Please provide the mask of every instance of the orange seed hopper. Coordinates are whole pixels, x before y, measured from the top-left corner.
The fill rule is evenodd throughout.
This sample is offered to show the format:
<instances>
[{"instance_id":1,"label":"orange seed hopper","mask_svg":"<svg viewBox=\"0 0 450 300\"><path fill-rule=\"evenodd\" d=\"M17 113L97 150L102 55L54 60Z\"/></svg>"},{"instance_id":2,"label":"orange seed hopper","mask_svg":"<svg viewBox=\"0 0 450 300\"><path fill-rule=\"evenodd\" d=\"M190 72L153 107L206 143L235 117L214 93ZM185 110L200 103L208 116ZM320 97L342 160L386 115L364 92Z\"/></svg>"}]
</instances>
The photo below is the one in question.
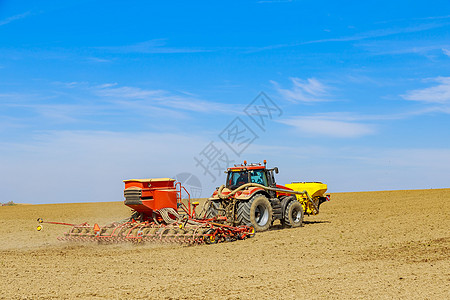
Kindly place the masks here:
<instances>
[{"instance_id":1,"label":"orange seed hopper","mask_svg":"<svg viewBox=\"0 0 450 300\"><path fill-rule=\"evenodd\" d=\"M125 186L124 194L125 200L125 205L126 205L135 210L146 215L151 215L153 211L163 208L172 208L177 210L177 190L175 186L175 180L170 178L155 178L153 179L134 179L124 180Z\"/></svg>"}]
</instances>

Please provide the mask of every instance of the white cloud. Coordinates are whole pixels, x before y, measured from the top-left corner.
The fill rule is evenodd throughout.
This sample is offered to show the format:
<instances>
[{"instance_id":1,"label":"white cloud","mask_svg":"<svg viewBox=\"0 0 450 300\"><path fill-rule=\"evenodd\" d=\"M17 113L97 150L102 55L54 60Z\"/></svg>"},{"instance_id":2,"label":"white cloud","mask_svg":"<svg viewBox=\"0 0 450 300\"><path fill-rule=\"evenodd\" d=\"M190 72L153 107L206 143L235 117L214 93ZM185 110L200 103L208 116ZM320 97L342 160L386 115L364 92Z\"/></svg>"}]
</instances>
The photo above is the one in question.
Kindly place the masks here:
<instances>
[{"instance_id":1,"label":"white cloud","mask_svg":"<svg viewBox=\"0 0 450 300\"><path fill-rule=\"evenodd\" d=\"M442 19L446 19L450 18L450 15L446 15L442 16L434 16L426 17L414 18L411 20L433 20Z\"/></svg>"},{"instance_id":2,"label":"white cloud","mask_svg":"<svg viewBox=\"0 0 450 300\"><path fill-rule=\"evenodd\" d=\"M401 41L397 40L375 40L356 43L355 46L363 49L368 52L372 55L398 55L411 54L422 55L430 58L435 55L439 52L446 54L446 50L450 45L447 39L442 39L427 39L418 41L405 40Z\"/></svg>"},{"instance_id":3,"label":"white cloud","mask_svg":"<svg viewBox=\"0 0 450 300\"><path fill-rule=\"evenodd\" d=\"M409 33L424 31L445 26L445 23L430 23L428 24L421 24L407 27L397 28L393 28L381 29L364 32L351 36L344 37L323 39L306 42L302 43L303 44L322 43L327 42L340 42L355 41L376 38L402 34Z\"/></svg>"},{"instance_id":4,"label":"white cloud","mask_svg":"<svg viewBox=\"0 0 450 300\"><path fill-rule=\"evenodd\" d=\"M443 48L442 49L442 50L445 55L450 57L450 50Z\"/></svg>"},{"instance_id":5,"label":"white cloud","mask_svg":"<svg viewBox=\"0 0 450 300\"><path fill-rule=\"evenodd\" d=\"M294 1L292 0L262 0L257 2L258 4L269 3L289 3Z\"/></svg>"},{"instance_id":6,"label":"white cloud","mask_svg":"<svg viewBox=\"0 0 450 300\"><path fill-rule=\"evenodd\" d=\"M119 85L117 84L119 83L104 83L106 84L102 84L96 87L100 88L109 88L115 86Z\"/></svg>"},{"instance_id":7,"label":"white cloud","mask_svg":"<svg viewBox=\"0 0 450 300\"><path fill-rule=\"evenodd\" d=\"M67 124L74 125L102 125L120 122L119 116L123 117L124 122L129 119L130 115L135 115L134 122L140 122L147 123L149 115L155 121L166 121L171 124L175 121L197 117L196 113L212 115L227 114L232 115L242 113L243 105L217 102L199 99L197 95L184 91L178 92L159 89L150 89L128 86L120 86L114 82L96 85L94 86L86 82L53 82L55 88L42 94L0 93L0 108L7 109L21 120L22 125L35 128Z\"/></svg>"},{"instance_id":8,"label":"white cloud","mask_svg":"<svg viewBox=\"0 0 450 300\"><path fill-rule=\"evenodd\" d=\"M26 127L26 125L24 124L22 119L5 115L0 115L0 133L5 133L15 129L22 129Z\"/></svg>"},{"instance_id":9,"label":"white cloud","mask_svg":"<svg viewBox=\"0 0 450 300\"><path fill-rule=\"evenodd\" d=\"M31 13L30 11L24 13L12 16L0 21L0 26L6 25L7 24L16 20L22 19L32 14Z\"/></svg>"},{"instance_id":10,"label":"white cloud","mask_svg":"<svg viewBox=\"0 0 450 300\"><path fill-rule=\"evenodd\" d=\"M450 102L450 77L438 77L431 80L439 84L434 86L422 89L418 89L409 91L405 94L401 96L407 100L415 101L419 101L429 103L445 104Z\"/></svg>"},{"instance_id":11,"label":"white cloud","mask_svg":"<svg viewBox=\"0 0 450 300\"><path fill-rule=\"evenodd\" d=\"M375 132L373 126L362 123L338 120L324 117L313 117L297 117L280 121L280 122L294 127L303 134L310 136L319 136L339 138L356 138L372 134Z\"/></svg>"},{"instance_id":12,"label":"white cloud","mask_svg":"<svg viewBox=\"0 0 450 300\"><path fill-rule=\"evenodd\" d=\"M123 87L111 88L107 85L102 85L101 88L96 91L96 94L105 97L123 98L128 99L146 99L150 97L162 97L168 93L163 90L147 90L135 87L126 87L128 86Z\"/></svg>"},{"instance_id":13,"label":"white cloud","mask_svg":"<svg viewBox=\"0 0 450 300\"><path fill-rule=\"evenodd\" d=\"M307 116L295 116L278 122L291 126L295 128L304 135L311 136L323 136L339 138L356 138L374 134L376 133L377 129L375 124L385 121L409 119L415 117L433 113L441 113L450 114L450 108L433 106L415 110L403 111L399 113L381 114L363 114L351 112L331 112L319 113Z\"/></svg>"},{"instance_id":14,"label":"white cloud","mask_svg":"<svg viewBox=\"0 0 450 300\"><path fill-rule=\"evenodd\" d=\"M147 41L129 45L118 46L102 47L96 47L96 49L103 50L116 53L141 53L154 54L175 53L186 53L209 52L213 51L209 49L196 48L180 47L170 47L166 46L167 42L167 39L154 39Z\"/></svg>"},{"instance_id":15,"label":"white cloud","mask_svg":"<svg viewBox=\"0 0 450 300\"><path fill-rule=\"evenodd\" d=\"M103 58L95 57L87 57L85 58L89 61L101 63L107 63L112 61L113 60Z\"/></svg>"},{"instance_id":16,"label":"white cloud","mask_svg":"<svg viewBox=\"0 0 450 300\"><path fill-rule=\"evenodd\" d=\"M415 54L427 56L430 52L441 49L442 45L430 45L425 43L421 43L424 45L417 45L417 43L412 43L408 41L401 43L397 41L385 41L383 42L377 41L356 45L363 48L368 51L373 55L392 55Z\"/></svg>"},{"instance_id":17,"label":"white cloud","mask_svg":"<svg viewBox=\"0 0 450 300\"><path fill-rule=\"evenodd\" d=\"M354 35L348 36L337 37L293 43L285 44L280 44L258 47L250 49L250 52L256 52L275 49L290 47L296 47L304 45L322 43L350 42L356 41L367 40L395 35L399 35L430 30L436 28L442 27L448 25L445 23L426 23L407 27L393 28L387 28L374 30L365 32L361 32ZM376 46L380 43L379 39L376 42ZM397 39L394 44L398 44ZM383 48L384 52L386 50L384 46Z\"/></svg>"},{"instance_id":18,"label":"white cloud","mask_svg":"<svg viewBox=\"0 0 450 300\"><path fill-rule=\"evenodd\" d=\"M440 112L445 113L448 111L440 107L429 107L420 109L417 110L403 111L399 113L379 114L363 114L348 112L334 112L318 113L308 117L330 120L339 121L353 122L358 121L376 121L397 120L410 119L408 118L419 116L436 112Z\"/></svg>"},{"instance_id":19,"label":"white cloud","mask_svg":"<svg viewBox=\"0 0 450 300\"><path fill-rule=\"evenodd\" d=\"M93 90L95 93L103 98L109 98L122 105L131 106L138 104L144 107L150 105L164 107L176 110L177 111L189 111L207 113L212 113L216 112L234 114L240 110L234 105L221 103L210 101L199 100L195 95L186 92L180 93L176 93L164 90L158 89L153 90L136 87L122 86L124 87L115 87L106 85L102 85Z\"/></svg>"},{"instance_id":20,"label":"white cloud","mask_svg":"<svg viewBox=\"0 0 450 300\"><path fill-rule=\"evenodd\" d=\"M298 79L300 78L290 78L293 85L291 89L287 89L281 88L279 84L274 81L270 81L274 85L277 91L286 99L292 102L313 102L328 101L327 97L329 88L322 83L318 80L314 78L310 78L306 80Z\"/></svg>"}]
</instances>

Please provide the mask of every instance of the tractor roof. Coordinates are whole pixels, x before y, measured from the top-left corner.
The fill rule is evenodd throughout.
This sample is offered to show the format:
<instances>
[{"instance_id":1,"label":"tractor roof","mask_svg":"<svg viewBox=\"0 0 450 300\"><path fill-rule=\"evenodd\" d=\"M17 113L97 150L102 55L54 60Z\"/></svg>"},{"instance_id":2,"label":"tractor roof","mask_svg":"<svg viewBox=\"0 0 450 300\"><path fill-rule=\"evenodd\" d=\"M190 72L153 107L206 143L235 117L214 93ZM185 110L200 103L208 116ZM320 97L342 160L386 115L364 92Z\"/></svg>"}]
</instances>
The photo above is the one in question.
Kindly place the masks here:
<instances>
[{"instance_id":1,"label":"tractor roof","mask_svg":"<svg viewBox=\"0 0 450 300\"><path fill-rule=\"evenodd\" d=\"M227 170L230 171L234 172L235 171L241 171L252 170L259 169L263 169L267 168L263 165L259 164L250 164L248 165L236 165L233 167L228 168Z\"/></svg>"}]
</instances>

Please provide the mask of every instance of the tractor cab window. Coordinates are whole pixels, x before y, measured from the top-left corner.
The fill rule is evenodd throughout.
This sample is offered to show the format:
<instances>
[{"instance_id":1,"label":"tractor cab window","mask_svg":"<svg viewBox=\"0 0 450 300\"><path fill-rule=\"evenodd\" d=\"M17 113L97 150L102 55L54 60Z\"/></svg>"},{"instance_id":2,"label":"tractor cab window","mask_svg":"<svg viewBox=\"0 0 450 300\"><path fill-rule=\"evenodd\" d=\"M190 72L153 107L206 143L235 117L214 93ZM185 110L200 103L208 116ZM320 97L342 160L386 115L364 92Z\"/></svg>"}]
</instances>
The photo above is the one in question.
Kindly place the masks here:
<instances>
[{"instance_id":1,"label":"tractor cab window","mask_svg":"<svg viewBox=\"0 0 450 300\"><path fill-rule=\"evenodd\" d=\"M230 172L228 173L227 186L228 188L235 189L240 186L244 184L248 183L248 172L246 171L240 171L238 172Z\"/></svg>"},{"instance_id":2,"label":"tractor cab window","mask_svg":"<svg viewBox=\"0 0 450 300\"><path fill-rule=\"evenodd\" d=\"M269 186L276 186L276 183L273 170L269 171L267 174L268 178Z\"/></svg>"},{"instance_id":3,"label":"tractor cab window","mask_svg":"<svg viewBox=\"0 0 450 300\"><path fill-rule=\"evenodd\" d=\"M252 183L255 183L260 184L266 186L268 185L267 182L266 174L265 174L264 170L250 170L250 178Z\"/></svg>"}]
</instances>

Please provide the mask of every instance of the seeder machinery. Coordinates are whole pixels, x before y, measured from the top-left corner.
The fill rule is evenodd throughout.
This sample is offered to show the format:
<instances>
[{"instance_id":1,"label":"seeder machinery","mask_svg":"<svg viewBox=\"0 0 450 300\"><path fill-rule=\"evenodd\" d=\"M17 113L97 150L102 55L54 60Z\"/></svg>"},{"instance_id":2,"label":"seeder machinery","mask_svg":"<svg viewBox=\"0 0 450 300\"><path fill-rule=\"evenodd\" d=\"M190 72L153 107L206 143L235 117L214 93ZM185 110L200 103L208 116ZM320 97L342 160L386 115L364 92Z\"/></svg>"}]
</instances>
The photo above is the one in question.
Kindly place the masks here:
<instances>
[{"instance_id":1,"label":"seeder machinery","mask_svg":"<svg viewBox=\"0 0 450 300\"><path fill-rule=\"evenodd\" d=\"M155 179L136 179L124 180L125 186L124 194L125 198L124 204L133 209L132 216L122 221L112 223L102 227L97 224L92 226L86 223L78 224L45 221L40 218L38 220L39 224L37 228L40 232L43 223L64 225L71 226L68 232L58 239L68 241L91 241L108 243L123 242L155 242L189 244L212 244L220 242L231 241L253 237L255 232L253 227L244 225L236 226L227 225L222 222L227 218L216 216L208 219L196 217L196 208L199 202L191 202L189 192L178 182L169 178L157 178ZM184 204L181 196L183 191L189 196Z\"/></svg>"}]
</instances>

